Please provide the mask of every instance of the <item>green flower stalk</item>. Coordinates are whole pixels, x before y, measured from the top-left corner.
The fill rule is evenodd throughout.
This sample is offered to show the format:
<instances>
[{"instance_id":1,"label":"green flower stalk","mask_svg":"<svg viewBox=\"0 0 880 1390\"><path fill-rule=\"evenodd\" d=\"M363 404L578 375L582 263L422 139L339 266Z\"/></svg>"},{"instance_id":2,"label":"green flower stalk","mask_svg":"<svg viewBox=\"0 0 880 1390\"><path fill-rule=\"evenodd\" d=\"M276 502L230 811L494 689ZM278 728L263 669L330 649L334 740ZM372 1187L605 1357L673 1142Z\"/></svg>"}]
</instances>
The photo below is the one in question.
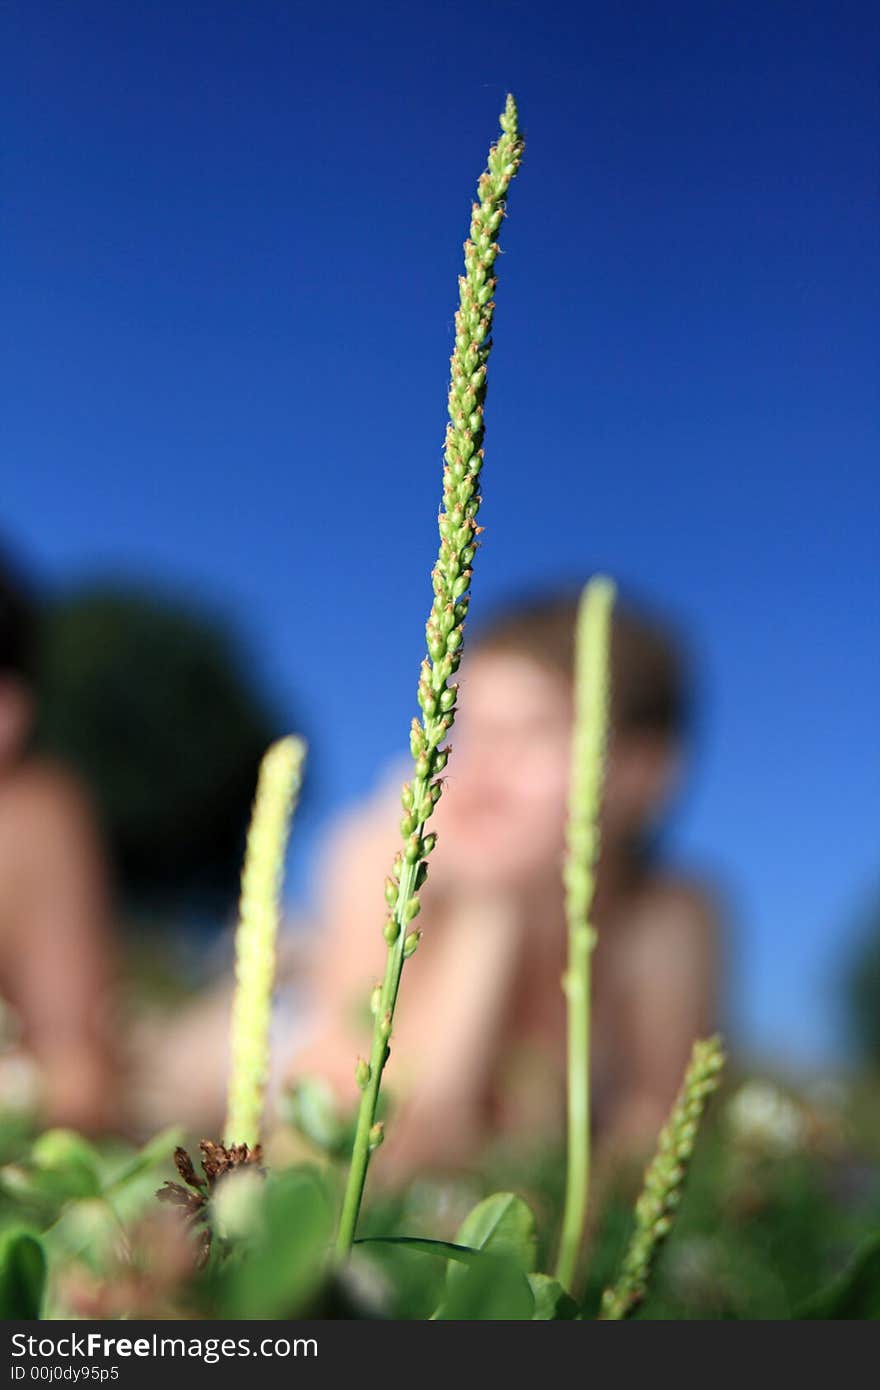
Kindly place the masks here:
<instances>
[{"instance_id":1,"label":"green flower stalk","mask_svg":"<svg viewBox=\"0 0 880 1390\"><path fill-rule=\"evenodd\" d=\"M629 1316L644 1298L652 1265L660 1246L668 1233L678 1204L701 1118L709 1096L717 1089L725 1059L720 1039L714 1037L695 1043L681 1090L659 1139L657 1152L646 1170L643 1188L635 1209L635 1227L616 1283L603 1294L600 1317L605 1320L620 1320Z\"/></svg>"},{"instance_id":2,"label":"green flower stalk","mask_svg":"<svg viewBox=\"0 0 880 1390\"><path fill-rule=\"evenodd\" d=\"M423 718L413 719L410 740L415 776L403 786L401 831L404 844L384 888L389 912L383 930L388 949L384 979L373 1001L374 1023L370 1059L357 1059L356 1075L362 1094L348 1179L341 1212L337 1249L345 1257L354 1239L370 1155L383 1139L375 1114L383 1070L388 1059L394 1014L404 962L417 948L420 934L410 928L419 911L419 891L427 877L427 861L437 837L424 831L443 790L440 777L449 757L450 748L441 746L454 720L458 687L451 681L460 663L473 562L478 543L479 477L483 462L484 406L496 280L493 271L509 185L519 166L523 149L515 102L510 95L500 121L502 134L489 153L487 170L481 175L464 252L465 275L459 278L460 304L456 314L443 479L443 506L438 519L440 538L439 555L432 574L434 597L426 628L427 657L422 664L417 694Z\"/></svg>"},{"instance_id":3,"label":"green flower stalk","mask_svg":"<svg viewBox=\"0 0 880 1390\"><path fill-rule=\"evenodd\" d=\"M585 1225L590 1173L590 1032L591 956L597 936L589 921L595 889L595 874L599 848L599 821L609 725L610 691L610 647L615 585L602 576L593 578L583 590L578 612L575 654L575 705L564 877L569 959L562 983L567 1002L567 1169L565 1202L556 1277L567 1290L573 1283Z\"/></svg>"},{"instance_id":4,"label":"green flower stalk","mask_svg":"<svg viewBox=\"0 0 880 1390\"><path fill-rule=\"evenodd\" d=\"M269 1036L276 961L276 945L285 854L293 812L299 792L306 749L303 740L291 736L272 744L262 760L247 842L241 886L239 921L236 936L236 985L232 1010L231 1063L225 1132L227 1144L244 1144L253 1148L259 1140L269 1066Z\"/></svg>"}]
</instances>

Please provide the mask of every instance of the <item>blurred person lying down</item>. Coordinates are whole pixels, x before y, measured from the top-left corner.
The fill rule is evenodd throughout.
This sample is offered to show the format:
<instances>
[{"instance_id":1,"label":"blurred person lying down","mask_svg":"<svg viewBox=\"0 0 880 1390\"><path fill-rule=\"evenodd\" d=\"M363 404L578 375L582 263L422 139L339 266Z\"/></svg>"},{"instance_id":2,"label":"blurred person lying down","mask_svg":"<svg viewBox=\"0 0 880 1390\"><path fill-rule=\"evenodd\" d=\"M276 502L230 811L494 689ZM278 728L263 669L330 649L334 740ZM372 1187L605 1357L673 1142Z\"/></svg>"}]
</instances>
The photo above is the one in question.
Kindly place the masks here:
<instances>
[{"instance_id":1,"label":"blurred person lying down","mask_svg":"<svg viewBox=\"0 0 880 1390\"><path fill-rule=\"evenodd\" d=\"M489 1136L507 1133L560 1136L564 1124L565 1010L560 984L567 947L562 880L573 705L575 594L536 600L502 614L473 639L461 666L461 695L445 789L431 827L439 833L419 919L423 942L405 968L386 1079L395 1104L381 1166L385 1174L467 1164ZM601 1150L633 1152L652 1146L681 1080L692 1042L714 1026L716 1001L716 910L708 890L662 864L653 846L681 767L687 701L683 665L676 644L663 627L621 602L613 622L611 725L593 920L599 935L594 955L592 1016L594 1121ZM395 784L346 816L331 835L318 881L326 889L314 967L312 1037L292 1060L290 1076L325 1076L346 1107L355 1104L354 1058L370 1053L366 999L385 966L383 882L399 846L399 786Z\"/></svg>"},{"instance_id":2,"label":"blurred person lying down","mask_svg":"<svg viewBox=\"0 0 880 1390\"><path fill-rule=\"evenodd\" d=\"M30 737L36 713L37 624L34 607L23 585L0 558L0 998L19 1038L0 1061L0 1108L15 1103L34 1104L42 1121L98 1131L114 1122L113 1068L106 1024L112 991L112 943L105 861L89 802L74 776L31 752ZM33 1073L34 1095L26 1079Z\"/></svg>"},{"instance_id":3,"label":"blurred person lying down","mask_svg":"<svg viewBox=\"0 0 880 1390\"><path fill-rule=\"evenodd\" d=\"M560 1137L564 1127L566 1010L560 984L567 949L562 878L573 703L574 633L578 594L541 599L503 613L471 641L460 672L461 695L444 792L431 826L439 832L418 922L424 939L405 969L385 1085L395 1103L378 1172L399 1177L422 1167L448 1168L473 1162L486 1139L503 1134ZM605 1151L651 1148L681 1080L692 1042L715 1025L716 912L708 890L663 866L653 846L681 766L686 712L685 676L676 645L661 626L624 604L617 605L612 636L612 719L593 919L600 935L593 959L593 1107L597 1137ZM309 1075L329 1080L344 1110L356 1105L355 1059L370 1052L369 995L385 966L383 881L399 848L401 765L370 800L352 810L330 831L315 879L323 894L313 931L292 930L282 937L273 1052L274 1086ZM229 979L182 1014L152 1023L140 1033L142 1121L145 1129L180 1120L205 1134L218 1133L223 1117L231 988Z\"/></svg>"}]
</instances>

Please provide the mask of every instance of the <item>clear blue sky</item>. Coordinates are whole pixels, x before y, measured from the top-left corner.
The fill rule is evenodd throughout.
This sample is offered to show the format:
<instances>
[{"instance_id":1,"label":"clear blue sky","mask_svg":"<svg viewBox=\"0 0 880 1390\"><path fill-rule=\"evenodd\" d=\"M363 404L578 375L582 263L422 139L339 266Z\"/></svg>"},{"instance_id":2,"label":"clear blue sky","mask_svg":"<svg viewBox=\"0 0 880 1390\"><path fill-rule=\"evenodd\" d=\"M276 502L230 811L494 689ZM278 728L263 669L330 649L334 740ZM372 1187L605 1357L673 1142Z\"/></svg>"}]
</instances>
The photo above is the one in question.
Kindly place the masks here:
<instances>
[{"instance_id":1,"label":"clear blue sky","mask_svg":"<svg viewBox=\"0 0 880 1390\"><path fill-rule=\"evenodd\" d=\"M9 3L2 19L4 431L1 526L53 583L102 569L162 578L227 610L246 626L253 658L287 710L300 710L314 745L312 804L301 831L302 855L333 810L368 789L386 758L404 747L429 595L452 314L469 200L507 88L516 92L529 144L506 227L489 398L483 541L473 611L531 582L606 568L689 623L704 660L706 711L702 763L675 829L677 852L730 885L733 895L740 1037L753 1049L809 1062L835 1048L834 980L855 913L878 879L877 457L878 176L880 12L872 3L406 3Z\"/></svg>"}]
</instances>

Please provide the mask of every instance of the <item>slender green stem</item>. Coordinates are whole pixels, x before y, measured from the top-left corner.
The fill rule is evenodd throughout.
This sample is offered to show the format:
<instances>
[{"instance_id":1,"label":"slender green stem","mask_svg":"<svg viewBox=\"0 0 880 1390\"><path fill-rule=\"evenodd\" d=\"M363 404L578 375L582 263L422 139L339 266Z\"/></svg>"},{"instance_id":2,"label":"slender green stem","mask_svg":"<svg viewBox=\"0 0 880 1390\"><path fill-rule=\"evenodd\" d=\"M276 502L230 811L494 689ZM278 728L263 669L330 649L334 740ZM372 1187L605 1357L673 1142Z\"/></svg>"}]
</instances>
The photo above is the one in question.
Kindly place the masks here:
<instances>
[{"instance_id":1,"label":"slender green stem","mask_svg":"<svg viewBox=\"0 0 880 1390\"><path fill-rule=\"evenodd\" d=\"M455 348L452 356L443 481L443 507L439 516L440 548L432 576L434 599L426 627L427 658L422 663L418 694L423 720L413 720L410 743L415 775L402 789L404 847L384 888L389 912L383 931L388 948L384 979L373 999L374 1024L369 1062L359 1057L354 1073L362 1091L351 1162L340 1217L336 1252L345 1258L354 1240L370 1156L384 1136L376 1111L404 963L418 946L420 932L407 930L419 912L418 893L427 875L427 860L437 838L424 830L443 789L439 776L448 761L449 747L440 747L455 717L457 685L449 683L460 663L472 570L480 530L476 521L481 499L476 487L483 462L483 413L496 280L491 271L498 253L497 235L503 218L508 187L519 166L523 147L514 100L509 96L500 123L503 132L488 156L488 167L479 180L477 201L473 204L469 238L465 243L465 275L459 279L460 303L455 320Z\"/></svg>"},{"instance_id":2,"label":"slender green stem","mask_svg":"<svg viewBox=\"0 0 880 1390\"><path fill-rule=\"evenodd\" d=\"M375 1118L384 1067L388 1055L390 1034L403 967L406 937L401 929L397 941L388 948L385 974L376 1008L367 1081L360 1103L349 1174L343 1200L337 1242L337 1251L344 1255L350 1250L355 1234L366 1178L370 1154L382 1142L383 1130ZM411 891L415 881L414 866L408 864L401 876L401 897L405 886Z\"/></svg>"},{"instance_id":3,"label":"slender green stem","mask_svg":"<svg viewBox=\"0 0 880 1390\"><path fill-rule=\"evenodd\" d=\"M590 1167L590 1030L589 1012L592 936L588 930L577 933L569 942L569 964L563 986L567 1001L567 1153L566 1192L556 1276L567 1290L572 1286L586 1217Z\"/></svg>"},{"instance_id":4,"label":"slender green stem","mask_svg":"<svg viewBox=\"0 0 880 1390\"><path fill-rule=\"evenodd\" d=\"M567 999L567 1168L565 1201L556 1276L565 1288L572 1288L586 1220L590 1172L590 1023L591 957L596 935L589 922L595 888L595 873L599 844L599 818L609 717L611 619L615 590L611 581L597 576L583 590L577 621L575 668L575 704L565 872L568 961L562 984Z\"/></svg>"}]
</instances>

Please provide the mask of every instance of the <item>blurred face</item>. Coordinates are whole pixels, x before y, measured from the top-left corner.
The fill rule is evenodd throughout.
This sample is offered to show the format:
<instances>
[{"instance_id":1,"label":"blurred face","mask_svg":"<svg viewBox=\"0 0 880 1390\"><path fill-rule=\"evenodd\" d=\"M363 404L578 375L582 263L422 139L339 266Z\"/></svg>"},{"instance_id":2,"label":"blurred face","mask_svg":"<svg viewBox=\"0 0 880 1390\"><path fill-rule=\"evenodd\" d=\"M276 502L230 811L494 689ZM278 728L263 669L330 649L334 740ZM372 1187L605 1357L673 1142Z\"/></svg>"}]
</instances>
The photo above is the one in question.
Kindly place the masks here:
<instances>
[{"instance_id":1,"label":"blurred face","mask_svg":"<svg viewBox=\"0 0 880 1390\"><path fill-rule=\"evenodd\" d=\"M571 693L565 680L522 654L478 652L462 666L460 710L450 738L454 746L444 795L438 807L437 824L446 869L457 882L474 887L525 884L558 870L563 844L569 765L572 710Z\"/></svg>"},{"instance_id":2,"label":"blurred face","mask_svg":"<svg viewBox=\"0 0 880 1390\"><path fill-rule=\"evenodd\" d=\"M569 682L524 654L479 652L463 663L460 710L449 741L455 746L436 819L445 870L452 881L470 889L523 888L559 878L562 862L569 781L573 702ZM675 750L663 738L635 734L624 738L611 736L602 805L602 842L606 853L627 844L657 816L670 791L676 768Z\"/></svg>"}]
</instances>

